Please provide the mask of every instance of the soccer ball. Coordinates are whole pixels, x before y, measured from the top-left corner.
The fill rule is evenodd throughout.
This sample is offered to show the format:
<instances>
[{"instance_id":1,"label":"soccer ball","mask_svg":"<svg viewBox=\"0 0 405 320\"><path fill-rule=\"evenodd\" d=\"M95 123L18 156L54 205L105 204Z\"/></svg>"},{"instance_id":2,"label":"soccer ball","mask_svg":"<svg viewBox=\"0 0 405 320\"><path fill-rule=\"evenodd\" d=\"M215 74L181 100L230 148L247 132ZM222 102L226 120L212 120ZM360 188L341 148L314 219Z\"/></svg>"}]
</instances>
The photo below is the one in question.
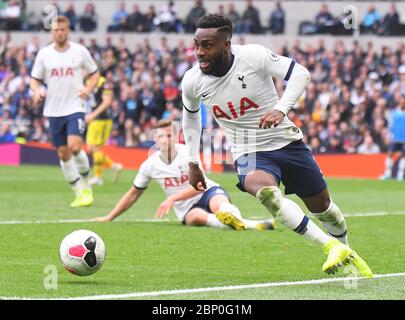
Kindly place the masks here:
<instances>
[{"instance_id":1,"label":"soccer ball","mask_svg":"<svg viewBox=\"0 0 405 320\"><path fill-rule=\"evenodd\" d=\"M60 258L65 269L75 275L80 276L87 276L93 274L100 269L105 260L106 254L105 246L103 240L94 232L87 230L77 230L67 235L62 241L60 247Z\"/></svg>"}]
</instances>

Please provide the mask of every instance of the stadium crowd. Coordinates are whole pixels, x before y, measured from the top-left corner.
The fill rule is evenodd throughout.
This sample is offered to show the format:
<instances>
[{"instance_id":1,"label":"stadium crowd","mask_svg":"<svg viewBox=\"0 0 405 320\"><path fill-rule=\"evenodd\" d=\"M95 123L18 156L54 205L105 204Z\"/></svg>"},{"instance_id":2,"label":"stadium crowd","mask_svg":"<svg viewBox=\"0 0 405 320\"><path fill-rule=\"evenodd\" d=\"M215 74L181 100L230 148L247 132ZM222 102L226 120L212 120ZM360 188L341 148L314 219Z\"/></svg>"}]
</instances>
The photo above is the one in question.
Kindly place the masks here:
<instances>
[{"instance_id":1,"label":"stadium crowd","mask_svg":"<svg viewBox=\"0 0 405 320\"><path fill-rule=\"evenodd\" d=\"M136 3L129 4L124 1L117 1L117 9L112 14L110 23L105 31L112 32L151 32L158 31L162 32L191 33L195 32L195 23L208 12L203 0L197 0L186 14L180 17L175 0L170 0L160 7L150 4L145 10L141 10L140 5ZM227 16L233 23L236 34L260 34L268 32L275 34L285 34L286 14L281 1L277 1L269 7L268 11L262 12L258 9L253 0L246 0L245 9L237 10L234 2L218 3L217 12ZM34 31L43 30L43 16L34 13L27 8L27 0L0 0L0 30L11 30ZM385 36L405 34L405 25L400 23L400 15L395 3L386 4L386 12L379 12L374 4L370 5L360 22L360 34L374 34ZM344 28L344 24L351 23L351 12L331 12L327 4L321 4L319 10L310 21L305 20L300 23L298 34L316 34L353 35L353 29ZM92 32L99 29L98 17L95 4L90 1L84 5L84 12L78 12L72 0L62 4L55 0L50 3L57 9L58 13L66 16L69 20L72 31Z\"/></svg>"},{"instance_id":2,"label":"stadium crowd","mask_svg":"<svg viewBox=\"0 0 405 320\"><path fill-rule=\"evenodd\" d=\"M405 42L400 43L396 48L384 47L379 51L374 48L371 42L364 48L354 41L351 47L345 47L342 41L336 41L333 50L327 50L321 38L316 45L302 46L298 40L289 47L284 46L275 51L280 54L292 57L309 69L312 77L306 92L288 116L305 132L305 141L315 153L364 153L383 152L387 150L390 138L389 125L390 114L398 105L401 94L405 96ZM122 37L117 45L113 44L111 38L107 37L105 43L99 43L94 39L82 44L87 46L97 62L102 73L115 84L114 90L115 96L112 107L114 126L109 144L123 146L140 146L150 143L151 129L159 119L181 119L181 99L180 82L184 74L195 62L193 46L182 41L169 44L166 38L162 37L157 47L152 47L147 38L142 42L130 47ZM40 47L39 40L35 38L26 46L18 47L10 46L11 38L0 38L0 141L9 141L17 138L30 141L49 141L47 120L42 116L42 107L33 107L29 81L29 75L36 53ZM204 113L204 127L215 128L215 122ZM276 80L277 91L282 94L284 87L283 81ZM220 149L226 142L214 143L215 148ZM215 141L222 141L220 135ZM239 38L239 43L243 43L243 38ZM89 99L89 108L93 102Z\"/></svg>"}]
</instances>

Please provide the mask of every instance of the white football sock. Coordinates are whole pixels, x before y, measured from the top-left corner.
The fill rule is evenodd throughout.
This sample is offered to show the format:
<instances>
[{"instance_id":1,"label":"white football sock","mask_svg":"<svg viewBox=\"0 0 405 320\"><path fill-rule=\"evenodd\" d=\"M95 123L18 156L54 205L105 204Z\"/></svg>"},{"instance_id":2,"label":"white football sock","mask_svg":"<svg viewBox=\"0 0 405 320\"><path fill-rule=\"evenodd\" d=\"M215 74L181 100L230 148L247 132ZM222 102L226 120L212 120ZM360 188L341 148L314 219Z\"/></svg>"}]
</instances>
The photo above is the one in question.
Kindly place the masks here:
<instances>
[{"instance_id":1,"label":"white football sock","mask_svg":"<svg viewBox=\"0 0 405 320\"><path fill-rule=\"evenodd\" d=\"M274 186L261 188L257 193L256 196L259 200L275 218L279 222L297 233L318 244L324 245L331 238L306 216L295 202L282 196L279 188ZM270 190L272 194L272 197L268 197L269 192ZM268 191L263 195L262 190Z\"/></svg>"},{"instance_id":2,"label":"white football sock","mask_svg":"<svg viewBox=\"0 0 405 320\"><path fill-rule=\"evenodd\" d=\"M219 211L224 211L230 213L236 217L240 219L242 218L241 214L238 208L234 205L230 203L222 203L219 208Z\"/></svg>"},{"instance_id":3,"label":"white football sock","mask_svg":"<svg viewBox=\"0 0 405 320\"><path fill-rule=\"evenodd\" d=\"M397 180L402 180L404 179L405 165L405 158L403 157L401 157L399 161L398 165Z\"/></svg>"},{"instance_id":4,"label":"white football sock","mask_svg":"<svg viewBox=\"0 0 405 320\"><path fill-rule=\"evenodd\" d=\"M392 158L388 157L387 157L385 161L385 171L384 175L387 177L391 177L392 175L393 162Z\"/></svg>"},{"instance_id":5,"label":"white football sock","mask_svg":"<svg viewBox=\"0 0 405 320\"><path fill-rule=\"evenodd\" d=\"M223 223L219 221L215 215L216 214L208 214L207 219L207 226L218 228L221 228L230 227L223 224Z\"/></svg>"},{"instance_id":6,"label":"white football sock","mask_svg":"<svg viewBox=\"0 0 405 320\"><path fill-rule=\"evenodd\" d=\"M82 177L82 182L84 190L85 189L89 189L90 187L90 183L89 185L88 179L90 171L90 165L88 157L84 150L81 150L77 155L73 155L74 160L78 171Z\"/></svg>"},{"instance_id":7,"label":"white football sock","mask_svg":"<svg viewBox=\"0 0 405 320\"><path fill-rule=\"evenodd\" d=\"M347 230L347 226L343 215L338 206L331 201L329 206L327 210L321 213L311 213L320 220L322 224L328 231L330 235L345 244L348 244Z\"/></svg>"},{"instance_id":8,"label":"white football sock","mask_svg":"<svg viewBox=\"0 0 405 320\"><path fill-rule=\"evenodd\" d=\"M81 182L81 178L77 169L76 165L75 165L73 157L71 157L68 161L64 161L60 160L60 164L61 168L66 180L68 181L72 188L76 196L77 197L81 195L81 191L82 187Z\"/></svg>"}]
</instances>

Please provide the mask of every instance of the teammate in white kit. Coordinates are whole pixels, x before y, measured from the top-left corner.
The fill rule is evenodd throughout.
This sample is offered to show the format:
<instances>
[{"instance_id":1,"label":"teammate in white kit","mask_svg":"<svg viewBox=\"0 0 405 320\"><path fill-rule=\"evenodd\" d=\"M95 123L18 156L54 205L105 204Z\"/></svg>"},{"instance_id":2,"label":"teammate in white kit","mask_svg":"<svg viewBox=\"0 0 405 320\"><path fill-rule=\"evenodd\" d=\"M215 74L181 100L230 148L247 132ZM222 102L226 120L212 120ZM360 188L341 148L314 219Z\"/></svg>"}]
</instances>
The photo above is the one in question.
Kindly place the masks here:
<instances>
[{"instance_id":1,"label":"teammate in white kit","mask_svg":"<svg viewBox=\"0 0 405 320\"><path fill-rule=\"evenodd\" d=\"M83 148L83 136L85 129L85 100L96 85L99 78L99 74L97 66L89 52L84 46L68 41L69 27L69 21L66 17L58 16L53 20L52 27L53 42L38 52L31 74L31 80L30 85L33 92L33 100L36 105L45 99L44 116L48 117L53 144L56 148L62 170L66 179L70 183L75 194L75 198L70 207L90 206L93 202L93 192L87 180L90 168L88 158ZM84 68L89 75L88 85L84 86L83 75ZM41 88L43 82L47 87L46 94Z\"/></svg>"},{"instance_id":2,"label":"teammate in white kit","mask_svg":"<svg viewBox=\"0 0 405 320\"><path fill-rule=\"evenodd\" d=\"M190 184L197 190L205 190L207 186L199 164L199 152L201 125L199 106L200 100L204 103L223 130L231 145L239 180L239 188L255 196L281 224L323 246L328 257L322 268L327 273L334 273L342 264L353 263L362 276L371 277L372 273L368 266L347 244L347 231L345 219L337 205L332 202L323 176L311 153L302 141L303 133L286 116L289 110L303 93L310 78L308 70L290 58L277 55L261 45L231 45L232 23L221 15L213 14L201 18L197 26L194 42L199 63L186 72L182 81L183 117L183 130L188 151ZM278 186L281 182L285 185L285 194L295 193L300 197L313 215L319 219L328 231L328 235L307 217L296 203L283 196ZM288 81L283 96L279 100L272 77Z\"/></svg>"},{"instance_id":3,"label":"teammate in white kit","mask_svg":"<svg viewBox=\"0 0 405 320\"><path fill-rule=\"evenodd\" d=\"M186 225L207 226L222 228L227 226L237 230L251 229L264 230L274 230L274 221L270 219L260 221L243 219L237 207L230 203L230 199L225 190L212 180L206 179L208 188L205 192L197 191L189 184L188 173L188 163L186 155L186 149L184 145L176 143L177 132L170 120L161 120L156 127L156 134L155 138L159 151L154 152L147 160L143 162L130 190L121 198L114 208L107 216L95 218L94 221L111 221L128 209L138 200L153 178L158 182L167 195L167 199L161 203L156 212L156 217L161 218L173 208L178 219Z\"/></svg>"}]
</instances>

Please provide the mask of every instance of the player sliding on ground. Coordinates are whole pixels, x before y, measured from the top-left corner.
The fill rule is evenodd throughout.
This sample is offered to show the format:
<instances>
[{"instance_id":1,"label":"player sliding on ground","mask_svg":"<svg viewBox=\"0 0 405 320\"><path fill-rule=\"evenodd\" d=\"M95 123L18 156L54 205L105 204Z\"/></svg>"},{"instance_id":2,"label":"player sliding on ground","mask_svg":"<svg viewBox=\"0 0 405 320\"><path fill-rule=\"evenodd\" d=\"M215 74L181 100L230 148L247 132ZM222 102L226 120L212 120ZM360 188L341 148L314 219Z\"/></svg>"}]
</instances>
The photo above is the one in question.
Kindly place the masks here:
<instances>
[{"instance_id":1,"label":"player sliding on ground","mask_svg":"<svg viewBox=\"0 0 405 320\"><path fill-rule=\"evenodd\" d=\"M323 247L327 258L321 269L327 273L334 273L340 266L352 262L362 276L372 277L372 272L366 263L348 246L346 222L338 206L331 200L325 180L310 151L302 141L303 133L286 116L289 110L303 93L310 79L310 75L307 69L290 58L277 55L261 45L231 45L231 40L233 28L230 20L220 15L215 14L203 17L198 23L194 41L197 56L199 63L187 72L182 81L183 117L183 128L189 162L189 180L196 190L207 190L207 183L198 163L201 129L201 119L199 104L201 100L212 113L231 145L239 179L239 187L257 198L279 223ZM285 187L285 193L298 195L312 214L317 217L328 231L328 235L305 215L296 203L283 196L278 186L281 181ZM272 77L288 81L284 94L279 100Z\"/></svg>"},{"instance_id":2,"label":"player sliding on ground","mask_svg":"<svg viewBox=\"0 0 405 320\"><path fill-rule=\"evenodd\" d=\"M46 100L44 110L44 116L48 117L50 130L53 144L56 148L60 161L61 168L66 179L70 184L76 196L74 200L70 205L74 207L90 206L93 202L93 193L88 178L90 170L89 160L83 148L83 135L85 131L85 101L97 84L99 77L99 72L96 64L87 49L81 45L68 41L69 29L69 20L63 16L57 16L52 23L53 42L38 52L31 74L30 86L33 92L33 98L34 104L38 104L45 99L45 93L42 92L41 83L46 83L47 87ZM83 86L83 68L89 75L88 85Z\"/></svg>"},{"instance_id":3,"label":"player sliding on ground","mask_svg":"<svg viewBox=\"0 0 405 320\"><path fill-rule=\"evenodd\" d=\"M95 218L94 221L111 221L128 209L138 200L152 179L156 179L167 195L167 199L160 205L156 212L156 218L162 218L173 207L177 217L183 224L195 226L208 226L220 228L228 227L238 230L252 229L263 230L274 230L274 221L270 219L260 221L243 219L237 207L230 203L230 199L225 190L212 180L206 179L208 187L206 191L197 191L189 184L188 173L188 164L185 146L175 143L177 135L176 130L169 120L160 120L157 126L155 139L159 150L154 153L142 164L131 188L119 201L109 215L102 217Z\"/></svg>"}]
</instances>

